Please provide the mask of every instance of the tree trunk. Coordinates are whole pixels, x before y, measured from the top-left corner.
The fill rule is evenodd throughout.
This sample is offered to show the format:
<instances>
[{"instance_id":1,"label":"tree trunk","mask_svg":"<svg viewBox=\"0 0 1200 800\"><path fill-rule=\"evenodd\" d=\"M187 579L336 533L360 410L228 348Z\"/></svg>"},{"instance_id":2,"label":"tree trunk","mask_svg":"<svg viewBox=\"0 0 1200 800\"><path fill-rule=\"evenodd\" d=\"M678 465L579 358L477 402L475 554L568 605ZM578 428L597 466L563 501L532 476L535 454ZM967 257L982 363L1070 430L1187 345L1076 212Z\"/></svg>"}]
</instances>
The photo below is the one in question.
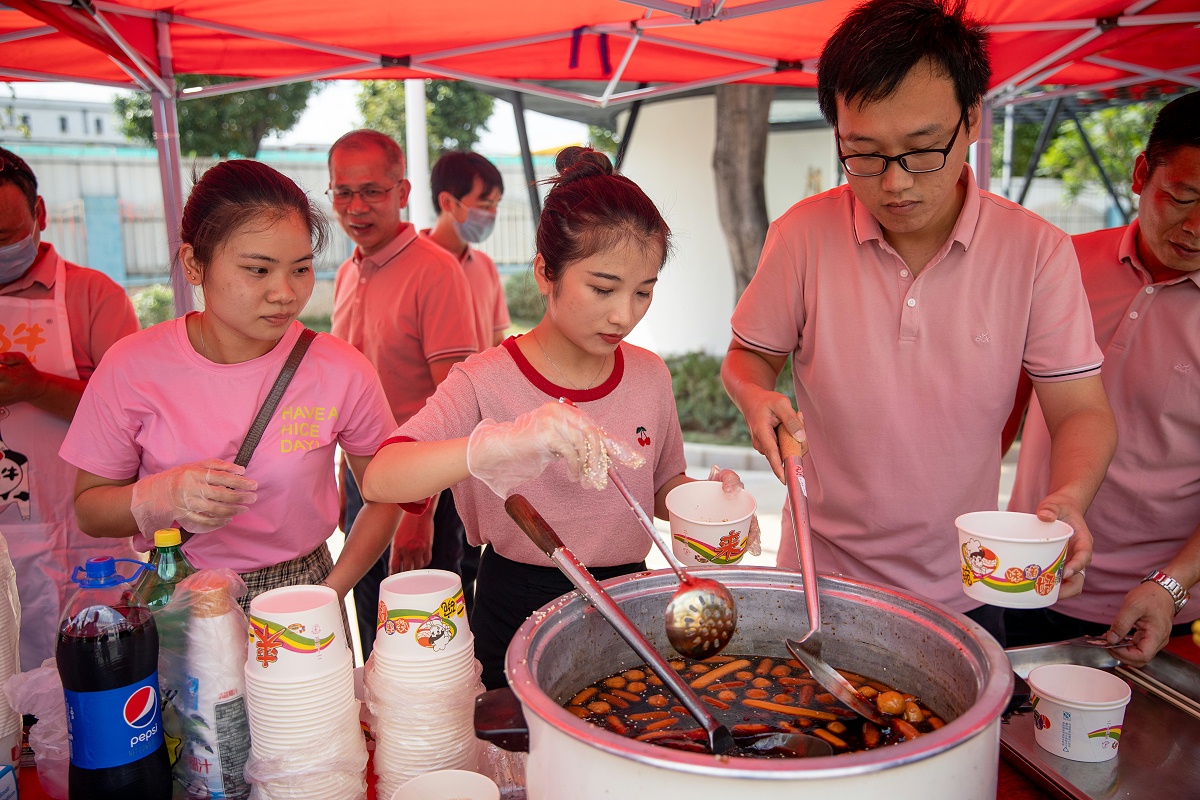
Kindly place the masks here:
<instances>
[{"instance_id":1,"label":"tree trunk","mask_svg":"<svg viewBox=\"0 0 1200 800\"><path fill-rule=\"evenodd\" d=\"M736 298L740 298L756 269L769 223L766 207L764 181L766 151L769 128L769 111L774 87L748 84L731 84L716 87L716 144L713 158L719 215L734 270Z\"/></svg>"}]
</instances>

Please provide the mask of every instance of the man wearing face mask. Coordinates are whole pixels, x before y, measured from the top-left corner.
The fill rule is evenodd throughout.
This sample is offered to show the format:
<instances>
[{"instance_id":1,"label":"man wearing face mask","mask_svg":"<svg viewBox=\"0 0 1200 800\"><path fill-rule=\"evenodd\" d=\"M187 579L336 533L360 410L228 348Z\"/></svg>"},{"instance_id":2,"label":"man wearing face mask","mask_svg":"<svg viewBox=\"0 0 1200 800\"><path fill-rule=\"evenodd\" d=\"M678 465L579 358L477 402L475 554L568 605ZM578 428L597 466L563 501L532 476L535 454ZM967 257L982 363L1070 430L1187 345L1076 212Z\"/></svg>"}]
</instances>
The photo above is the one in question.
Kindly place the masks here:
<instances>
[{"instance_id":1,"label":"man wearing face mask","mask_svg":"<svg viewBox=\"0 0 1200 800\"><path fill-rule=\"evenodd\" d=\"M506 299L496 266L489 256L472 246L485 241L494 229L498 205L503 195L503 180L497 168L487 158L469 151L450 151L440 157L431 170L431 194L438 216L434 227L421 233L458 259L471 291L477 339L482 349L500 344L511 321L508 313ZM480 549L467 543L464 532L461 568L465 600L469 612L473 604L473 584L479 563ZM404 536L409 525L432 526L430 513L417 520L406 513L397 536ZM393 554L399 554L403 548L393 547Z\"/></svg>"},{"instance_id":2,"label":"man wearing face mask","mask_svg":"<svg viewBox=\"0 0 1200 800\"><path fill-rule=\"evenodd\" d=\"M103 354L119 339L140 329L133 307L123 289L102 273L66 262L49 243L39 240L47 222L45 203L37 193L37 178L23 159L0 147L0 527L15 567L21 606L20 650L22 671L35 668L52 655L59 612L70 589L70 571L93 556L136 557L129 540L94 539L80 532L72 510L76 469L59 458L58 451L87 382Z\"/></svg>"}]
</instances>

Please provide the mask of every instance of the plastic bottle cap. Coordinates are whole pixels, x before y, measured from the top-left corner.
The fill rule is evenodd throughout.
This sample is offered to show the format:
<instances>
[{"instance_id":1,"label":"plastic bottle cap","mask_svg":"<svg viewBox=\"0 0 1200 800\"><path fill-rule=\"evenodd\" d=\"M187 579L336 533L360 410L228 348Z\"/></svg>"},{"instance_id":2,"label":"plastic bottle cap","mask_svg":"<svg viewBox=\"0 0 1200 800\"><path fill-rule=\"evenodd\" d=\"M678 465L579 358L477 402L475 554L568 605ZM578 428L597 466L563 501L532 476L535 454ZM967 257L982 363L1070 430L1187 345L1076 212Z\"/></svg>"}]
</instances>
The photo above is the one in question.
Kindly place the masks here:
<instances>
[{"instance_id":1,"label":"plastic bottle cap","mask_svg":"<svg viewBox=\"0 0 1200 800\"><path fill-rule=\"evenodd\" d=\"M115 575L115 563L113 557L96 557L88 560L85 564L85 575L88 582L98 582L102 585L106 582L105 579Z\"/></svg>"},{"instance_id":2,"label":"plastic bottle cap","mask_svg":"<svg viewBox=\"0 0 1200 800\"><path fill-rule=\"evenodd\" d=\"M181 533L178 528L158 529L154 535L154 544L156 548L179 546L181 543Z\"/></svg>"}]
</instances>

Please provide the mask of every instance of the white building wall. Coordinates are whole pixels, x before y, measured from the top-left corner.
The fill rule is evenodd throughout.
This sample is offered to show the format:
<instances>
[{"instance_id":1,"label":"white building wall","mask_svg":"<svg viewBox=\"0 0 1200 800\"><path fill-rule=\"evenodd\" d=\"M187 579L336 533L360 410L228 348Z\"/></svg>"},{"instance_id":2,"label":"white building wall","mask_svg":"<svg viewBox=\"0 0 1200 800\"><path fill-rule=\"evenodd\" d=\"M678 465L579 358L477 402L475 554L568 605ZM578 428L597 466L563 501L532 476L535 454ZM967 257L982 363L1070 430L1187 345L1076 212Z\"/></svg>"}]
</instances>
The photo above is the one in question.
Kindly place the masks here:
<instances>
[{"instance_id":1,"label":"white building wall","mask_svg":"<svg viewBox=\"0 0 1200 800\"><path fill-rule=\"evenodd\" d=\"M641 108L622 171L641 186L658 205L673 233L673 255L661 275L650 311L630 337L630 341L665 356L699 350L723 354L730 340L729 321L734 307L735 281L718 214L712 156L715 144L715 100L713 96L652 103ZM773 133L768 144L766 191L769 216L774 219L799 199L831 187L834 179L835 154L830 130Z\"/></svg>"}]
</instances>

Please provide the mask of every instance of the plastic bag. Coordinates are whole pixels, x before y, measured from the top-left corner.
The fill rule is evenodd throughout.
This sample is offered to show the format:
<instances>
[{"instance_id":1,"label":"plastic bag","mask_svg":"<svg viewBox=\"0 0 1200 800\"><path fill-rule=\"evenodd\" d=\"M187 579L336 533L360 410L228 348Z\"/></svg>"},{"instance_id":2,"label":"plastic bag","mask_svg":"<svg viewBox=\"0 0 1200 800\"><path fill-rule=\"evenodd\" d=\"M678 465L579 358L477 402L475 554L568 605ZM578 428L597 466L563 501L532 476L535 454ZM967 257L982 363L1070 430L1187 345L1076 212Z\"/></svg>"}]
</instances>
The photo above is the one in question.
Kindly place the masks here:
<instances>
[{"instance_id":1,"label":"plastic bag","mask_svg":"<svg viewBox=\"0 0 1200 800\"><path fill-rule=\"evenodd\" d=\"M69 749L64 694L55 659L50 657L38 668L12 676L3 684L4 695L13 709L23 714L33 714L39 721L30 729L28 741L30 748L34 751L39 780L46 793L56 800L68 800Z\"/></svg>"},{"instance_id":2,"label":"plastic bag","mask_svg":"<svg viewBox=\"0 0 1200 800\"><path fill-rule=\"evenodd\" d=\"M160 682L163 697L164 727L171 753L177 796L192 798L239 799L250 797L250 789L243 772L250 750L250 736L246 710L244 673L248 624L237 600L247 592L244 581L230 569L201 570L180 581L169 603L155 614L160 642Z\"/></svg>"}]
</instances>

